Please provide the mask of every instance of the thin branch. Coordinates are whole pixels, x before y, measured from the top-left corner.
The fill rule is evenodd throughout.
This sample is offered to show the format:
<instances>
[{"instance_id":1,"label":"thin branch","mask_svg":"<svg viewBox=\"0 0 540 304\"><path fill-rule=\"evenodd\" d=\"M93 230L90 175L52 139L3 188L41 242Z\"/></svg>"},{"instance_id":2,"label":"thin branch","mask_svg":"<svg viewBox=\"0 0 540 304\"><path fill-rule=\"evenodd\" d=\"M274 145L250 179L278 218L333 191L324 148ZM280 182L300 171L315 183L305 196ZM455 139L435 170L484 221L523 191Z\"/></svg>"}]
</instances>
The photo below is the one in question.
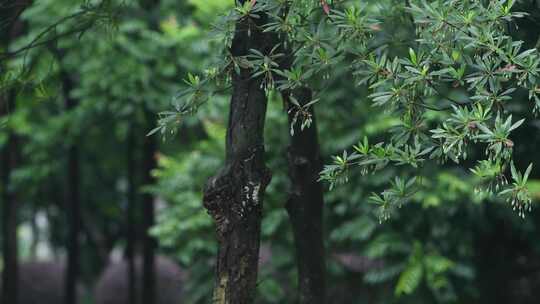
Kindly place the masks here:
<instances>
[{"instance_id":1,"label":"thin branch","mask_svg":"<svg viewBox=\"0 0 540 304\"><path fill-rule=\"evenodd\" d=\"M465 102L461 102L448 96L445 94L444 94L436 87L429 81L428 80L428 85L440 95L440 96L456 105L461 106L465 106L474 103L474 101L473 100L469 100Z\"/></svg>"},{"instance_id":2,"label":"thin branch","mask_svg":"<svg viewBox=\"0 0 540 304\"><path fill-rule=\"evenodd\" d=\"M73 30L62 34L56 35L58 36L52 38L45 41L38 42L40 39L53 30L58 26L63 23L69 20L78 17L88 12L86 11L81 11L64 17L60 19L46 28L46 29L41 32L27 45L16 50L12 52L8 52L0 53L0 59L4 59L9 57L13 57L25 51L35 47L40 46L47 43L57 39L58 37L65 36L67 33L72 34Z\"/></svg>"}]
</instances>

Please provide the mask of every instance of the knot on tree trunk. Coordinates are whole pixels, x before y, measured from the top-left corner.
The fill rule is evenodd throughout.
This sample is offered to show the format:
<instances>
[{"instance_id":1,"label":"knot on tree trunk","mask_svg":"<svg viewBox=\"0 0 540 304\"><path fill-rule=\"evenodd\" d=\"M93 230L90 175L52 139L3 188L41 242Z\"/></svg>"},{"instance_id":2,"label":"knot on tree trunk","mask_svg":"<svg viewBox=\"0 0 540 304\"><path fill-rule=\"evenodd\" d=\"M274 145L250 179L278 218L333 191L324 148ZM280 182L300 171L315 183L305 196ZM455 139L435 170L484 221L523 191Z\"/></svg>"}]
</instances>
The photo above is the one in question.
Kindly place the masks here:
<instances>
[{"instance_id":1,"label":"knot on tree trunk","mask_svg":"<svg viewBox=\"0 0 540 304\"><path fill-rule=\"evenodd\" d=\"M264 148L256 149L246 157L234 160L228 164L215 176L209 179L204 190L203 205L214 220L216 224L216 230L219 238L222 239L232 230L237 226L245 222L253 214L259 216L262 211L262 198L261 196L271 179L270 171L266 168L263 162Z\"/></svg>"}]
</instances>

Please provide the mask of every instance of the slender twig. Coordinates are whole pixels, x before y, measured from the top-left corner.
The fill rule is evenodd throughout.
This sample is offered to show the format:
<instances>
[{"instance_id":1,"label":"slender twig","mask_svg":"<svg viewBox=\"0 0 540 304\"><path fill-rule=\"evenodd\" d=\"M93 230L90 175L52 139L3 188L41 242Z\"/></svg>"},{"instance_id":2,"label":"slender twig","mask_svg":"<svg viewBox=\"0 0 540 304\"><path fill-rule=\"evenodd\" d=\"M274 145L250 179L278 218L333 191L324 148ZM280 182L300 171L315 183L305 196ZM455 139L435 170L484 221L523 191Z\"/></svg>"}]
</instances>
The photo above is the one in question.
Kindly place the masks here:
<instances>
[{"instance_id":1,"label":"slender twig","mask_svg":"<svg viewBox=\"0 0 540 304\"><path fill-rule=\"evenodd\" d=\"M42 45L51 41L57 39L57 37L50 39L45 42L38 42L40 39L53 30L58 26L63 23L69 20L77 17L82 15L86 13L86 11L81 11L62 18L57 21L49 26L44 30L37 35L29 44L18 49L12 52L0 53L0 58L2 59L15 56L25 51L35 47ZM71 33L74 31L69 31L66 33ZM58 35L63 35L62 33Z\"/></svg>"},{"instance_id":2,"label":"slender twig","mask_svg":"<svg viewBox=\"0 0 540 304\"><path fill-rule=\"evenodd\" d=\"M23 52L27 51L33 48L39 47L47 44L60 38L74 34L84 32L88 29L94 24L96 20L105 16L109 16L109 14L100 15L99 12L106 3L102 2L98 5L94 6L91 8L84 8L81 10L70 15L65 16L50 25L42 31L28 44L12 52L8 52L0 53L0 60L16 56ZM89 21L82 26L65 32L57 35L49 39L43 41L39 41L49 33L53 31L60 25L73 19L78 18L87 14L91 14L95 14L95 18Z\"/></svg>"},{"instance_id":3,"label":"slender twig","mask_svg":"<svg viewBox=\"0 0 540 304\"><path fill-rule=\"evenodd\" d=\"M448 96L445 94L444 94L436 87L430 82L428 80L428 85L440 95L440 96L456 105L463 106L465 106L474 103L474 101L473 100L469 100L465 102L461 102Z\"/></svg>"}]
</instances>

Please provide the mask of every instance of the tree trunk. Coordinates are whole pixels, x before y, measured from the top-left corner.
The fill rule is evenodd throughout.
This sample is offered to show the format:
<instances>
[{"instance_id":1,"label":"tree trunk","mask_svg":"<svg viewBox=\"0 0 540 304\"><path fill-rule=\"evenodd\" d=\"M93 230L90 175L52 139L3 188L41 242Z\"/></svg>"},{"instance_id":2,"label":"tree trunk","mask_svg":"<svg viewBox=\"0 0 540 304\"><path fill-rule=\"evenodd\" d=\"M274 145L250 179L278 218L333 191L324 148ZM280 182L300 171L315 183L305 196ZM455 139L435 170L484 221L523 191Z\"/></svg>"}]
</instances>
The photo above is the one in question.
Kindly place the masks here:
<instances>
[{"instance_id":1,"label":"tree trunk","mask_svg":"<svg viewBox=\"0 0 540 304\"><path fill-rule=\"evenodd\" d=\"M80 185L79 150L76 139L73 138L67 149L68 158L67 163L67 179L66 183L67 187L66 204L66 212L68 227L68 246L65 288L64 304L75 304L78 302L77 295L77 284L80 272L80 256L79 237L81 228L80 205L80 194L79 189ZM77 105L78 101L70 97L70 93L74 86L72 79L65 71L61 71L62 87L65 100L66 111L72 111Z\"/></svg>"},{"instance_id":2,"label":"tree trunk","mask_svg":"<svg viewBox=\"0 0 540 304\"><path fill-rule=\"evenodd\" d=\"M214 220L219 244L216 266L216 280L212 303L225 304L245 304L252 303L255 295L258 266L263 199L266 186L270 181L271 175L264 162L264 144L263 133L265 120L267 99L264 91L261 87L261 79L253 79L249 70L241 68L239 74L233 72L232 79L233 90L231 99L226 141L226 158L224 167L213 177L209 179L204 190L203 205ZM258 27L253 25L253 20L262 25L267 17L262 13L258 20L241 19L237 23L231 50L233 56L242 56L247 54L249 49L256 49L267 54L271 44L270 36L261 32Z\"/></svg>"},{"instance_id":3,"label":"tree trunk","mask_svg":"<svg viewBox=\"0 0 540 304\"><path fill-rule=\"evenodd\" d=\"M156 285L155 262L155 249L157 246L157 242L150 234L150 230L154 224L155 212L153 196L149 193L145 193L142 200L143 206L142 210L143 214L143 254L142 277L142 303L147 304L154 304L156 301ZM156 168L156 163L157 144L154 136L146 136L144 143L143 167L144 172L143 181L143 185L150 185L154 183L154 179L151 174L151 171ZM139 0L139 3L147 15L146 18L150 29L154 31L159 31L159 10L160 0ZM149 130L153 129L155 118L148 109L144 109L146 119Z\"/></svg>"},{"instance_id":4,"label":"tree trunk","mask_svg":"<svg viewBox=\"0 0 540 304\"><path fill-rule=\"evenodd\" d=\"M18 256L17 225L17 204L15 195L10 182L13 168L15 168L17 160L17 137L5 126L0 126L0 131L7 131L7 142L4 143L4 147L0 147L0 161L2 162L0 170L0 177L2 185L2 239L3 261L4 268L2 272L2 292L0 299L2 303L18 303L18 296L19 292L18 285L19 279ZM8 51L10 43L24 31L24 25L19 18L24 9L30 4L27 0L17 0L11 5L0 8L0 20L2 20L0 28L0 47ZM8 115L15 110L17 92L13 89L0 88L0 118ZM0 70L3 70L5 62L0 61Z\"/></svg>"},{"instance_id":5,"label":"tree trunk","mask_svg":"<svg viewBox=\"0 0 540 304\"><path fill-rule=\"evenodd\" d=\"M292 226L296 251L296 256L298 272L298 303L305 304L325 304L326 291L325 272L325 254L323 232L323 191L322 186L318 181L319 173L322 169L315 116L314 110L310 107L309 112L312 117L312 122L309 128L301 130L299 122L294 125L294 133L291 137L291 142L288 152L288 158L289 174L292 187L286 207ZM312 91L307 88L295 90L294 95L301 106L311 101ZM288 109L289 123L293 123L293 119L295 111L294 106L290 103L288 93L283 94Z\"/></svg>"},{"instance_id":6,"label":"tree trunk","mask_svg":"<svg viewBox=\"0 0 540 304\"><path fill-rule=\"evenodd\" d=\"M127 237L126 256L128 268L128 288L127 290L128 294L127 298L128 302L125 304L136 304L138 301L136 294L135 261L134 259L135 255L136 226L136 210L135 193L136 189L135 180L135 170L136 166L135 159L135 139L134 128L132 124L130 124L127 137Z\"/></svg>"},{"instance_id":7,"label":"tree trunk","mask_svg":"<svg viewBox=\"0 0 540 304\"><path fill-rule=\"evenodd\" d=\"M32 237L29 249L29 252L30 260L35 261L37 258L37 251L40 240L40 230L37 224L37 217L39 213L39 209L35 206L32 211L30 222L31 228L31 233ZM41 191L38 191L38 193L39 197L43 197Z\"/></svg>"},{"instance_id":8,"label":"tree trunk","mask_svg":"<svg viewBox=\"0 0 540 304\"><path fill-rule=\"evenodd\" d=\"M4 268L2 274L2 303L17 303L18 299L18 259L17 255L18 251L17 232L17 204L15 196L11 188L10 177L12 170L15 166L16 156L16 147L17 141L14 135L8 131L8 136L7 141L4 145L2 153L2 166L1 170L2 188L2 202L3 208L2 212L3 254L3 260ZM15 95L11 91L9 95L5 100L0 95L0 109L2 116L7 115L14 110L14 101Z\"/></svg>"},{"instance_id":9,"label":"tree trunk","mask_svg":"<svg viewBox=\"0 0 540 304\"><path fill-rule=\"evenodd\" d=\"M150 230L154 224L154 198L152 194L144 192L143 197L143 269L142 282L143 286L142 293L142 303L147 304L154 304L156 296L155 254L155 250L157 243L155 239L150 234ZM154 184L154 179L150 172L156 168L156 162L157 144L154 136L145 137L144 148L144 183L146 186ZM146 117L149 126L148 130L152 129L154 118L150 112L146 110Z\"/></svg>"},{"instance_id":10,"label":"tree trunk","mask_svg":"<svg viewBox=\"0 0 540 304\"><path fill-rule=\"evenodd\" d=\"M302 130L300 121L295 121L296 108L290 101L292 95L301 107L312 101L312 91L305 86L292 91L288 90L281 92L288 115L289 126L294 123L287 155L291 188L285 207L289 216L292 227L295 247L298 276L298 304L326 304L326 273L325 252L323 232L323 212L324 202L322 185L318 181L319 174L322 169L322 164L318 139L318 132L313 105L307 110L312 120L310 127ZM280 65L282 69L289 69L294 61L294 56L290 47L283 47L281 51L285 54ZM290 10L287 5L281 13L281 17L285 19ZM282 37L282 46L291 45L286 42L287 37Z\"/></svg>"}]
</instances>

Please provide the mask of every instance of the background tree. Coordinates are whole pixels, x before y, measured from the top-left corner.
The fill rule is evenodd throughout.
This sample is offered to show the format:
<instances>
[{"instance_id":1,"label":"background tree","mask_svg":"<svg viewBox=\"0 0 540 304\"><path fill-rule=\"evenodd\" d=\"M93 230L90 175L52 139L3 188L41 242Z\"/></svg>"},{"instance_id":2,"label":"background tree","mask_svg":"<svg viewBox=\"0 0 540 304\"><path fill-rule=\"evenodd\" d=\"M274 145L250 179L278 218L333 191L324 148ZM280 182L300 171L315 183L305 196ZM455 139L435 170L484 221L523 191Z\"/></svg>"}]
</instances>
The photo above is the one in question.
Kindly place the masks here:
<instances>
[{"instance_id":1,"label":"background tree","mask_svg":"<svg viewBox=\"0 0 540 304\"><path fill-rule=\"evenodd\" d=\"M136 196L136 181L135 174L137 165L135 157L136 143L136 137L134 127L134 125L129 125L127 133L126 154L127 163L126 164L127 186L126 193L127 203L126 214L127 238L126 243L127 277L128 288L127 289L127 302L137 304L136 284L137 284L135 273L135 247L137 239L137 230L136 221L137 211L135 198Z\"/></svg>"},{"instance_id":2,"label":"background tree","mask_svg":"<svg viewBox=\"0 0 540 304\"><path fill-rule=\"evenodd\" d=\"M80 236L81 224L80 187L80 178L79 151L77 143L78 139L76 135L71 138L72 142L67 146L67 171L65 208L69 234L67 247L68 257L65 279L65 290L64 303L78 303L77 292L77 283L79 278L80 268ZM62 59L63 55L60 50L56 50L60 68L60 76L62 80L62 90L65 101L65 109L67 113L77 107L78 101L71 96L74 85L72 77L62 67Z\"/></svg>"},{"instance_id":3,"label":"background tree","mask_svg":"<svg viewBox=\"0 0 540 304\"><path fill-rule=\"evenodd\" d=\"M0 151L2 162L1 170L2 190L2 220L3 262L4 270L2 276L2 290L5 291L2 295L2 301L6 303L13 302L17 302L19 293L18 282L19 269L18 266L18 243L17 238L18 216L18 206L16 193L12 181L12 173L17 166L18 158L18 140L11 127L9 120L9 116L16 108L16 98L18 93L15 88L6 88L2 87L0 90L0 126L9 130L2 138L3 146ZM1 49L9 49L12 41L22 34L23 28L23 24L19 18L20 14L28 3L25 1L15 1L14 6L4 7L0 8L0 14L4 29L0 39L0 43ZM3 73L9 69L4 62L0 62L0 71Z\"/></svg>"}]
</instances>

